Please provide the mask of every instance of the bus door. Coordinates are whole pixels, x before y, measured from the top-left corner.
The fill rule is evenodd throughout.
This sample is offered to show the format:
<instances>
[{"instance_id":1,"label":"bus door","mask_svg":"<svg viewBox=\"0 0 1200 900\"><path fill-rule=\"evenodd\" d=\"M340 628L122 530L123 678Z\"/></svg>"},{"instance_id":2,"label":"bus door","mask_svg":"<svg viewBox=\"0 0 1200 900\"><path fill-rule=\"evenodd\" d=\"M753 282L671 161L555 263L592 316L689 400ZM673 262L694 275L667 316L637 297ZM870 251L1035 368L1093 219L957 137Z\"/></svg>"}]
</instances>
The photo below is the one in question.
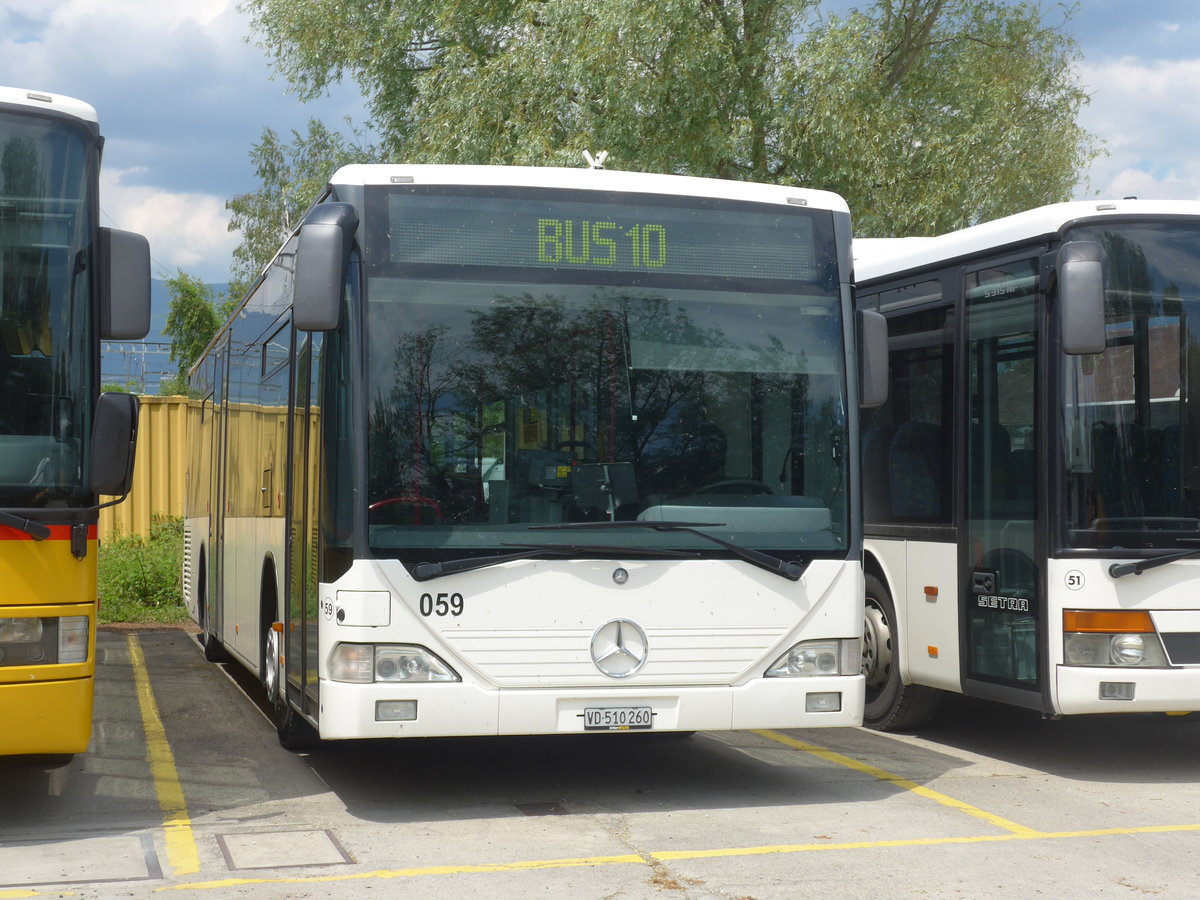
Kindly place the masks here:
<instances>
[{"instance_id":1,"label":"bus door","mask_svg":"<svg viewBox=\"0 0 1200 900\"><path fill-rule=\"evenodd\" d=\"M289 462L287 505L287 600L284 621L284 649L287 696L303 711L316 716L318 684L317 642L318 600L317 514L320 411L317 399L318 369L323 337L321 332L297 332L292 405L289 426Z\"/></svg>"},{"instance_id":2,"label":"bus door","mask_svg":"<svg viewBox=\"0 0 1200 900\"><path fill-rule=\"evenodd\" d=\"M1035 511L1039 494L1036 459L1038 441L1036 339L1037 265L1032 258L965 271L964 293L966 301L967 427L965 454L965 540L960 543L964 581L960 589L963 680L966 693L1037 708L1041 707L1038 630L1044 625L1043 601L1040 597L1035 534Z\"/></svg>"},{"instance_id":3,"label":"bus door","mask_svg":"<svg viewBox=\"0 0 1200 900\"><path fill-rule=\"evenodd\" d=\"M228 346L223 338L213 352L213 392L211 398L211 422L209 431L210 443L208 448L211 465L208 487L208 526L207 587L203 601L208 607L202 614L207 629L219 642L224 643L224 591L225 481L226 381Z\"/></svg>"}]
</instances>

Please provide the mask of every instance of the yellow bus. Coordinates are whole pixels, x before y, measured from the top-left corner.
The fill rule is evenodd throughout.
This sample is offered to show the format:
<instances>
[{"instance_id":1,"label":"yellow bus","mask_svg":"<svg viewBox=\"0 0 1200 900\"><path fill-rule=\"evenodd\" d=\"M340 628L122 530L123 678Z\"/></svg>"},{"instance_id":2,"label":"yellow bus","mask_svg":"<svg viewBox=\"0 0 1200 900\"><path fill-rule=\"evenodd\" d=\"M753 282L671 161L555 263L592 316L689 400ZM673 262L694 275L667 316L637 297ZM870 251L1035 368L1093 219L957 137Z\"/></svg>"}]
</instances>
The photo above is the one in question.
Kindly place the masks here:
<instances>
[{"instance_id":1,"label":"yellow bus","mask_svg":"<svg viewBox=\"0 0 1200 900\"><path fill-rule=\"evenodd\" d=\"M137 427L137 398L129 394L99 393L99 340L144 338L149 326L150 259L147 242L141 235L99 227L98 178L102 145L95 110L87 104L59 95L0 87L0 754L73 754L87 749L91 731L97 603L97 520L100 494L121 499L128 493Z\"/></svg>"}]
</instances>

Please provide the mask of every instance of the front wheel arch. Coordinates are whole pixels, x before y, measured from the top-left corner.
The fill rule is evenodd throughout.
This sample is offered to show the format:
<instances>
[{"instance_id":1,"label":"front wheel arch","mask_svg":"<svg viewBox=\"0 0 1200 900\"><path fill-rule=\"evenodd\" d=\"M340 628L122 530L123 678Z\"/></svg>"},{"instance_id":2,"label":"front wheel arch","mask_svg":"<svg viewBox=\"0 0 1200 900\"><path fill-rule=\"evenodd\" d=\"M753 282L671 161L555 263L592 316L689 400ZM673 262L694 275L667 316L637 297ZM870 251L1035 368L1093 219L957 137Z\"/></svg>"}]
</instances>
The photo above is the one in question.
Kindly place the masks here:
<instances>
[{"instance_id":1,"label":"front wheel arch","mask_svg":"<svg viewBox=\"0 0 1200 900\"><path fill-rule=\"evenodd\" d=\"M200 631L199 636L206 661L216 663L225 663L232 660L220 639L213 629L210 619L211 603L208 570L207 549L202 545L199 554L199 566L197 575L196 598L198 624Z\"/></svg>"},{"instance_id":2,"label":"front wheel arch","mask_svg":"<svg viewBox=\"0 0 1200 900\"><path fill-rule=\"evenodd\" d=\"M320 742L316 731L301 715L288 699L284 634L287 625L282 615L273 560L269 559L264 562L261 584L260 677L281 746L292 752L310 749Z\"/></svg>"},{"instance_id":3,"label":"front wheel arch","mask_svg":"<svg viewBox=\"0 0 1200 900\"><path fill-rule=\"evenodd\" d=\"M878 574L868 571L865 577L863 674L866 680L866 693L863 725L882 731L909 730L921 727L932 719L941 701L941 692L927 686L904 683L900 673L901 641L899 624L893 599L883 580Z\"/></svg>"}]
</instances>

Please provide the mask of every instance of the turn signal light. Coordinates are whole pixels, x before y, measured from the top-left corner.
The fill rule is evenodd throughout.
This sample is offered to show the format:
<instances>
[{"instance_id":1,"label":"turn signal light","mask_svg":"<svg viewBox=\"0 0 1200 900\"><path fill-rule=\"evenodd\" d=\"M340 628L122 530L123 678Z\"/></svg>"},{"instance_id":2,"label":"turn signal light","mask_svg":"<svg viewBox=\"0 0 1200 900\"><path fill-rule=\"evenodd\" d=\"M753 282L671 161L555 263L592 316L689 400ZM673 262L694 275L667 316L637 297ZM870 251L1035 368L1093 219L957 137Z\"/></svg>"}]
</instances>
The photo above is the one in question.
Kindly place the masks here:
<instances>
[{"instance_id":1,"label":"turn signal light","mask_svg":"<svg viewBox=\"0 0 1200 900\"><path fill-rule=\"evenodd\" d=\"M1078 633L1154 633L1155 630L1148 611L1101 610L1063 610L1063 631Z\"/></svg>"}]
</instances>

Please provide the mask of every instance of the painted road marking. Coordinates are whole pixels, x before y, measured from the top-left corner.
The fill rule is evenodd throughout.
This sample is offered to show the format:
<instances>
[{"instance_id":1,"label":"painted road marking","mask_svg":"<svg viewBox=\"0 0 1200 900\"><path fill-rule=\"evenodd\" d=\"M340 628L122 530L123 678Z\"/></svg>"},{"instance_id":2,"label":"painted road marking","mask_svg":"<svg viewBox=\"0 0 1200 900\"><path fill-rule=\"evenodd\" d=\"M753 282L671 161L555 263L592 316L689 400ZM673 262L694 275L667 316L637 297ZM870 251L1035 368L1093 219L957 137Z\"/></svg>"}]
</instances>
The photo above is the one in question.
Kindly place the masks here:
<instances>
[{"instance_id":1,"label":"painted road marking","mask_svg":"<svg viewBox=\"0 0 1200 900\"><path fill-rule=\"evenodd\" d=\"M1043 837L1044 833L1013 822L879 768L828 749L801 741L773 731L759 730L752 732L768 739L805 752L812 755L865 774L936 802L942 805L982 820L1022 838Z\"/></svg>"},{"instance_id":2,"label":"painted road marking","mask_svg":"<svg viewBox=\"0 0 1200 900\"><path fill-rule=\"evenodd\" d=\"M917 784L887 771L836 752L771 731L755 731L758 735L820 758L864 773L1002 829L1004 833L972 836L918 838L852 842L823 842L712 849L658 851L643 855L639 854L519 861L505 863L432 866L322 875L223 879L163 886L156 891L203 890L222 890L259 884L310 885L314 884L489 873L497 873L620 865L654 865L662 862L802 853L958 845L1039 840L1054 840L1137 835L1200 832L1200 824L1141 826L1056 832L1043 832L1023 826Z\"/></svg>"},{"instance_id":3,"label":"painted road marking","mask_svg":"<svg viewBox=\"0 0 1200 900\"><path fill-rule=\"evenodd\" d=\"M180 779L150 683L145 660L136 634L129 634L127 638L137 697L141 713L147 747L147 755L160 807L163 812L167 863L173 875L179 876L194 874L200 871L199 855Z\"/></svg>"},{"instance_id":4,"label":"painted road marking","mask_svg":"<svg viewBox=\"0 0 1200 900\"><path fill-rule=\"evenodd\" d=\"M1022 836L1014 833L940 838L924 838L836 843L777 845L753 847L653 852L644 857L636 854L609 856L521 861L505 863L432 866L315 876L236 878L168 885L156 888L156 892L195 890L219 890L262 884L314 885L313 884L468 874L496 873L619 865L652 865L657 862L817 852L883 849L1026 841L1195 832L1200 832L1200 824L1150 826L1047 833L1033 832Z\"/></svg>"}]
</instances>

